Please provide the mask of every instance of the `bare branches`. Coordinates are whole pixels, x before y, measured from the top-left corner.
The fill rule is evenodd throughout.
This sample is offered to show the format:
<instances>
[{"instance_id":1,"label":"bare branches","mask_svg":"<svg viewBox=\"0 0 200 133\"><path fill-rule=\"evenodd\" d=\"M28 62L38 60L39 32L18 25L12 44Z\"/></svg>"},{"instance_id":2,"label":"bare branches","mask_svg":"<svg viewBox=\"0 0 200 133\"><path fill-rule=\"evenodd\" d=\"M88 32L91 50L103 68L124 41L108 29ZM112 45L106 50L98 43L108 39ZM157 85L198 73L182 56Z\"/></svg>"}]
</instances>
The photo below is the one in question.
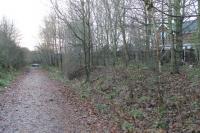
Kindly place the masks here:
<instances>
[{"instance_id":1,"label":"bare branches","mask_svg":"<svg viewBox=\"0 0 200 133\"><path fill-rule=\"evenodd\" d=\"M173 3L169 0L96 0L50 0L56 17L55 20L63 23L57 23L55 27L59 27L63 28L62 34L58 33L55 33L58 40L58 36L62 36L63 45L65 53L79 48L77 55L80 59L80 65L85 68L86 73L89 73L91 66L96 65L102 65L106 66L111 64L116 65L119 59L123 64L128 66L129 60L149 64L153 64L152 67L156 66L161 67L162 53L160 49L164 49L166 45L174 44L178 42L181 46L180 38L184 39L182 30L189 27L183 25L185 21L193 20L200 16L197 12L197 0L174 0ZM175 55L174 50L170 52ZM45 34L49 34L48 30ZM162 71L160 67L158 71ZM146 53L143 55L140 53Z\"/></svg>"},{"instance_id":2,"label":"bare branches","mask_svg":"<svg viewBox=\"0 0 200 133\"><path fill-rule=\"evenodd\" d=\"M180 17L189 18L196 17L200 16L198 14L190 15L172 15L165 12L161 10L154 6L153 7L154 9L159 12L164 14L169 17L179 18Z\"/></svg>"}]
</instances>

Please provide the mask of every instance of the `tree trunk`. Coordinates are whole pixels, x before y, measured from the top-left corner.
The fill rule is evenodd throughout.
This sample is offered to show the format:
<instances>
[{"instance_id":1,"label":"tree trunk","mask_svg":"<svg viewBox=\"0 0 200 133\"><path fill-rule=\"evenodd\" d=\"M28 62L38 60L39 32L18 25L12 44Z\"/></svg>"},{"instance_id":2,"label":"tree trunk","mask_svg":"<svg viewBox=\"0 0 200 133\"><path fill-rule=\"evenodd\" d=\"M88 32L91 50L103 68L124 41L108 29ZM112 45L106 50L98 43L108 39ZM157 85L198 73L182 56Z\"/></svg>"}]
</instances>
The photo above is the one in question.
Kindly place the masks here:
<instances>
[{"instance_id":1,"label":"tree trunk","mask_svg":"<svg viewBox=\"0 0 200 133\"><path fill-rule=\"evenodd\" d=\"M174 39L174 35L172 23L172 17L169 16L168 20L169 34L169 41L171 44L171 73L177 73L178 71L177 67L176 66L176 59L175 52ZM172 10L172 2L173 1L169 0L169 11L168 11L170 15L173 15Z\"/></svg>"},{"instance_id":2,"label":"tree trunk","mask_svg":"<svg viewBox=\"0 0 200 133\"><path fill-rule=\"evenodd\" d=\"M85 3L86 2L82 1L81 2L83 13L82 19L83 25L83 42L82 40L83 45L84 49L83 47L84 53L84 61L85 65L84 68L85 66L86 78L86 82L88 82L90 78L90 72L89 65L90 63L88 58L89 58L88 52L90 52L88 48L88 46L86 38L86 33L87 35L86 28L86 16L85 7Z\"/></svg>"},{"instance_id":3,"label":"tree trunk","mask_svg":"<svg viewBox=\"0 0 200 133\"><path fill-rule=\"evenodd\" d=\"M151 0L144 0L145 4L145 17L146 33L146 53L145 51L146 55L145 53L146 58L146 62L149 64L152 64L153 58L154 57L150 58L152 56L150 51L150 47L154 48L153 44L152 43L152 36L153 20L153 1Z\"/></svg>"},{"instance_id":4,"label":"tree trunk","mask_svg":"<svg viewBox=\"0 0 200 133\"><path fill-rule=\"evenodd\" d=\"M176 71L178 72L181 65L182 65L183 57L183 39L182 28L184 16L184 14L182 14L181 15L181 10L184 13L184 7L182 8L181 4L182 0L176 0L175 3L175 15L178 16L175 21L176 23L176 62L177 60L176 67L177 70ZM182 5L184 6L184 4Z\"/></svg>"},{"instance_id":5,"label":"tree trunk","mask_svg":"<svg viewBox=\"0 0 200 133\"><path fill-rule=\"evenodd\" d=\"M126 18L125 14L126 16L125 2L125 0L123 2L123 7L124 5L123 10L121 24L121 28L123 40L124 52L125 60L125 64L127 68L129 60L128 46L126 40L126 28L125 30L126 26L126 21L125 16Z\"/></svg>"},{"instance_id":6,"label":"tree trunk","mask_svg":"<svg viewBox=\"0 0 200 133\"><path fill-rule=\"evenodd\" d=\"M198 30L197 37L198 37L197 44L197 53L198 57L197 55L198 61L198 65L200 63L199 60L199 55L200 41L200 0L198 0L198 19L197 17L198 21Z\"/></svg>"}]
</instances>

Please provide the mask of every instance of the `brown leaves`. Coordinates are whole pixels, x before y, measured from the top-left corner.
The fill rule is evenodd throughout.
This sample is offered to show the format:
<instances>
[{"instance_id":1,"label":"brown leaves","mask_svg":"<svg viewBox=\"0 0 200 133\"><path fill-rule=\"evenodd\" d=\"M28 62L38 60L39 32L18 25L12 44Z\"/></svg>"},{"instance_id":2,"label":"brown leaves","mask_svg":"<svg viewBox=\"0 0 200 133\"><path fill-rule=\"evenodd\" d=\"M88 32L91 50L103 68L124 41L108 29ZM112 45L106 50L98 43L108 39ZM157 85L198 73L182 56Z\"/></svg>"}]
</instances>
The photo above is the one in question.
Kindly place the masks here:
<instances>
[{"instance_id":1,"label":"brown leaves","mask_svg":"<svg viewBox=\"0 0 200 133\"><path fill-rule=\"evenodd\" d=\"M200 101L200 96L196 89L192 86L192 82L188 81L186 73L182 74L172 75L169 73L162 73L159 78L157 74L149 70L141 70L127 69L125 70L118 68L115 70L105 70L102 68L97 71L93 71L90 78L95 79L90 84L90 93L89 97L80 103L77 97L78 92L75 93L76 100L73 102L80 106L84 106L88 112L88 115L95 115L101 117L103 117L105 122L110 123L117 123L109 127L109 131L114 133L119 132L122 125L124 121L131 124L125 125L132 130L132 132L162 133L171 132L183 132L190 129L190 130L195 128L192 125L199 120L200 114L196 112L200 106L197 102ZM105 105L109 107L106 112L100 112L95 109L95 105L100 104ZM103 123L99 122L98 124L89 124L97 127L101 127ZM85 89L80 84L77 90L81 91ZM73 90L69 89L68 93ZM81 83L83 81L77 81ZM133 113L132 116L129 114Z\"/></svg>"}]
</instances>

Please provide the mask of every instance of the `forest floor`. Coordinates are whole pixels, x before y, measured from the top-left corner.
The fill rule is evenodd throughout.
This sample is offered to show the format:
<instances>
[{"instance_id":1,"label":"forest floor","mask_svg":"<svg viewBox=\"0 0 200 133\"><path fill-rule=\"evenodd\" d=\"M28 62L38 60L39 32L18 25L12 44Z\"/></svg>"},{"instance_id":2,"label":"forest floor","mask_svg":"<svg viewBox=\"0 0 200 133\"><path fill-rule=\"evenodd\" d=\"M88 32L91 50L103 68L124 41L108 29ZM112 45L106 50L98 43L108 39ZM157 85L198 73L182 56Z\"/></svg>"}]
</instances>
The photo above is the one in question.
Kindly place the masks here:
<instances>
[{"instance_id":1,"label":"forest floor","mask_svg":"<svg viewBox=\"0 0 200 133\"><path fill-rule=\"evenodd\" d=\"M3 133L70 133L105 132L113 132L117 131L113 123L105 120L94 112L92 107L90 103L84 102L77 97L70 89L59 82L49 79L48 73L40 69L31 68L31 69L26 71L25 73L17 77L17 79L4 91L0 93L0 132Z\"/></svg>"},{"instance_id":2,"label":"forest floor","mask_svg":"<svg viewBox=\"0 0 200 133\"><path fill-rule=\"evenodd\" d=\"M50 69L51 73L50 77L54 77L54 79L59 80L63 82L75 91L76 94L84 101L90 101L91 105L93 105L95 111L101 116L108 120L112 120L123 132L130 133L196 133L200 132L200 68L196 67L182 66L180 74L170 74L170 72L164 71L159 74L149 69L145 66L131 66L127 68L121 67L110 68L108 67L96 67L92 69L91 75L89 83L85 83L85 76L82 70L76 73L77 77L71 81L63 80L62 73L56 69Z\"/></svg>"},{"instance_id":3,"label":"forest floor","mask_svg":"<svg viewBox=\"0 0 200 133\"><path fill-rule=\"evenodd\" d=\"M0 132L3 133L48 133L96 133L146 133L196 133L200 131L200 70L198 67L190 68L187 66L183 67L180 74L173 75L168 72L164 72L160 74L154 72L141 66L137 67L134 66L126 68L122 67L111 68L99 67L93 68L91 75L91 81L85 84L85 78L84 73L80 72L77 78L69 81L64 78L62 73L56 68L49 68L49 72L41 69L36 69L32 68L21 75L6 89L0 93Z\"/></svg>"}]
</instances>

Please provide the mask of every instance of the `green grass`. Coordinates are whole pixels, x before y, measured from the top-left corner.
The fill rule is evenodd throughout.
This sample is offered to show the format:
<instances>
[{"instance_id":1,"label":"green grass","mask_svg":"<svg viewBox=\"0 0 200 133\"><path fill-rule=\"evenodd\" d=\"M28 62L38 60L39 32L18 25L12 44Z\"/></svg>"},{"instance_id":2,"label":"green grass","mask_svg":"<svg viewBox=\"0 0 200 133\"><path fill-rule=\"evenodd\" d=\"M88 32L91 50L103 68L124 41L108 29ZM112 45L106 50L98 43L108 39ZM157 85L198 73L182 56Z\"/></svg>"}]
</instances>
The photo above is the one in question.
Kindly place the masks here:
<instances>
[{"instance_id":1,"label":"green grass","mask_svg":"<svg viewBox=\"0 0 200 133\"><path fill-rule=\"evenodd\" d=\"M121 126L124 132L133 132L134 127L133 124L126 121L125 120Z\"/></svg>"},{"instance_id":2,"label":"green grass","mask_svg":"<svg viewBox=\"0 0 200 133\"><path fill-rule=\"evenodd\" d=\"M158 115L158 119L154 122L154 127L158 129L167 129L168 128L168 124L167 124L166 120L163 119L166 117L163 117L167 114L167 110L165 106L160 106L162 107L158 107L157 112L159 116Z\"/></svg>"},{"instance_id":3,"label":"green grass","mask_svg":"<svg viewBox=\"0 0 200 133\"><path fill-rule=\"evenodd\" d=\"M185 71L186 71L188 79L192 81L196 81L196 80L200 79L200 68L199 67L195 67L191 68L188 66L183 66L182 70L183 69Z\"/></svg>"},{"instance_id":4,"label":"green grass","mask_svg":"<svg viewBox=\"0 0 200 133\"><path fill-rule=\"evenodd\" d=\"M140 110L136 109L132 109L129 114L133 117L137 119L142 119L144 116L143 112Z\"/></svg>"},{"instance_id":5,"label":"green grass","mask_svg":"<svg viewBox=\"0 0 200 133\"><path fill-rule=\"evenodd\" d=\"M109 108L109 106L105 104L96 104L96 109L97 109L102 113L107 112Z\"/></svg>"},{"instance_id":6,"label":"green grass","mask_svg":"<svg viewBox=\"0 0 200 133\"><path fill-rule=\"evenodd\" d=\"M161 129L167 129L168 128L168 124L164 121L161 120L157 121L156 121L154 126L156 127L154 128Z\"/></svg>"},{"instance_id":7,"label":"green grass","mask_svg":"<svg viewBox=\"0 0 200 133\"><path fill-rule=\"evenodd\" d=\"M183 66L182 70L186 72L187 76L187 78L190 82L191 80L191 87L198 87L199 86L200 76L200 70L199 66L195 66L191 68L188 66Z\"/></svg>"},{"instance_id":8,"label":"green grass","mask_svg":"<svg viewBox=\"0 0 200 133\"><path fill-rule=\"evenodd\" d=\"M68 82L67 81L65 77L64 79L64 76L60 70L58 68L54 67L48 67L44 66L43 68L47 70L49 72L49 76L51 79L60 81L64 83Z\"/></svg>"},{"instance_id":9,"label":"green grass","mask_svg":"<svg viewBox=\"0 0 200 133\"><path fill-rule=\"evenodd\" d=\"M151 98L148 96L143 96L139 98L139 102L145 102L150 100Z\"/></svg>"},{"instance_id":10,"label":"green grass","mask_svg":"<svg viewBox=\"0 0 200 133\"><path fill-rule=\"evenodd\" d=\"M90 83L82 83L80 87L78 87L79 91L78 89L81 99L87 99L91 94L91 88L89 84Z\"/></svg>"},{"instance_id":11,"label":"green grass","mask_svg":"<svg viewBox=\"0 0 200 133\"><path fill-rule=\"evenodd\" d=\"M167 111L166 107L162 106L158 108L157 111L160 117L163 118L164 116L167 112Z\"/></svg>"},{"instance_id":12,"label":"green grass","mask_svg":"<svg viewBox=\"0 0 200 133\"><path fill-rule=\"evenodd\" d=\"M19 73L18 71L14 70L8 70L10 71L6 70L0 69L0 91L3 91L5 88L7 86L12 82Z\"/></svg>"}]
</instances>

